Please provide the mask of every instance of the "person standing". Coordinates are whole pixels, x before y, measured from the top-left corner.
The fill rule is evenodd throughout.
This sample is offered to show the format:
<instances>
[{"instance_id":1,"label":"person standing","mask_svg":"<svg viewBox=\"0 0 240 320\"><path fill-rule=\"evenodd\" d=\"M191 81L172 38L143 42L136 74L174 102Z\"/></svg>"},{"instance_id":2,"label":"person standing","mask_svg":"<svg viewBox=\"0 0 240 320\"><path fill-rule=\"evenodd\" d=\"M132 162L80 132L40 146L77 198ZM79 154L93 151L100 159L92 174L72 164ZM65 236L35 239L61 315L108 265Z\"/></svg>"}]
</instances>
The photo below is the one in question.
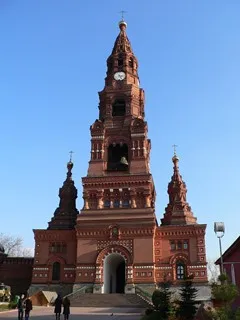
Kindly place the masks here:
<instances>
[{"instance_id":1,"label":"person standing","mask_svg":"<svg viewBox=\"0 0 240 320\"><path fill-rule=\"evenodd\" d=\"M23 320L24 308L24 295L22 295L19 299L17 304L18 314L18 320Z\"/></svg>"},{"instance_id":2,"label":"person standing","mask_svg":"<svg viewBox=\"0 0 240 320\"><path fill-rule=\"evenodd\" d=\"M63 308L64 320L68 320L69 319L70 309L70 301L68 297L64 297L66 298L63 300Z\"/></svg>"},{"instance_id":3,"label":"person standing","mask_svg":"<svg viewBox=\"0 0 240 320\"><path fill-rule=\"evenodd\" d=\"M55 309L54 307L54 311L56 315L56 320L60 320L60 316L62 308L62 299L60 295L58 293L58 295L54 303Z\"/></svg>"},{"instance_id":4,"label":"person standing","mask_svg":"<svg viewBox=\"0 0 240 320\"><path fill-rule=\"evenodd\" d=\"M32 302L29 297L25 300L25 320L28 320L30 316L30 312L32 309Z\"/></svg>"}]
</instances>

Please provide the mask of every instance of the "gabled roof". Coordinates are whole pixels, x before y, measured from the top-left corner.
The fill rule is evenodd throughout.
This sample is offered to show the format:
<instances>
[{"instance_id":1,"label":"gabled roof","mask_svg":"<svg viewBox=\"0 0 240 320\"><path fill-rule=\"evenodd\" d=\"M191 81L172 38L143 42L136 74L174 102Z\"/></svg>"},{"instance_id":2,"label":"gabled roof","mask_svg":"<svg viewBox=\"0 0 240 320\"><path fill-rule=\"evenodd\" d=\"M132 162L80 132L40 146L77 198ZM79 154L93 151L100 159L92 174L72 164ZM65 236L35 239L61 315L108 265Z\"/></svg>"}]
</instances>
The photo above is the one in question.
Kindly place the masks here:
<instances>
[{"instance_id":1,"label":"gabled roof","mask_svg":"<svg viewBox=\"0 0 240 320\"><path fill-rule=\"evenodd\" d=\"M239 248L240 250L240 235L232 244L223 254L223 260L225 259L235 251L235 249ZM216 262L214 263L218 265L220 264L220 256Z\"/></svg>"}]
</instances>

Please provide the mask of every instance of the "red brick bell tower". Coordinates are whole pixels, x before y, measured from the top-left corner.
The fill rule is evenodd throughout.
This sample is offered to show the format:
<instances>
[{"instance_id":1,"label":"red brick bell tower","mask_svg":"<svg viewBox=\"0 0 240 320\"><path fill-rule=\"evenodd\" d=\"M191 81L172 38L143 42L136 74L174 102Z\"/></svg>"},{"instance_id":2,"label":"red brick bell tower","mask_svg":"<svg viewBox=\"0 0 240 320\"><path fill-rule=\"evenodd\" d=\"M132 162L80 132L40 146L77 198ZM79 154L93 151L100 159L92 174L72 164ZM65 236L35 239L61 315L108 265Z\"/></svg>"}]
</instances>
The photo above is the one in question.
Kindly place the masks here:
<instances>
[{"instance_id":1,"label":"red brick bell tower","mask_svg":"<svg viewBox=\"0 0 240 320\"><path fill-rule=\"evenodd\" d=\"M154 273L151 271L154 265L154 252L153 237L156 224L156 219L154 210L155 192L153 180L149 170L150 141L147 137L147 124L144 118L144 91L139 86L138 63L126 34L127 23L122 20L119 24L120 32L116 40L111 54L107 60L107 75L105 79L105 87L99 94L100 101L99 108L99 117L91 127L91 157L87 176L82 179L83 189L84 206L77 220L77 264L76 285L80 286L86 283L94 283L94 291L99 293L120 292L132 292L133 282L137 282L133 275L133 267L149 268L147 274L141 281L154 283ZM118 277L126 286L118 287L117 281ZM125 265L121 271L116 271L121 265Z\"/></svg>"},{"instance_id":2,"label":"red brick bell tower","mask_svg":"<svg viewBox=\"0 0 240 320\"><path fill-rule=\"evenodd\" d=\"M206 225L198 224L186 199L187 189L179 170L179 159L175 153L173 157L173 174L168 187L169 201L159 227L155 214L155 187L149 167L151 143L148 137L148 127L145 118L144 91L139 85L138 62L132 50L131 45L126 33L127 22L121 21L119 25L120 31L107 62L107 71L104 88L99 94L99 116L91 126L91 156L87 176L82 178L84 203L79 215L76 206L77 191L72 180L72 161L68 163L67 178L59 192L60 202L46 230L34 230L36 245L31 292L41 289L56 290L67 293L81 289L81 293L92 289L94 293L134 293L137 285L145 290L152 290L156 284L166 278L178 286L186 274L193 274L195 282L203 285L207 282L205 240Z\"/></svg>"}]
</instances>

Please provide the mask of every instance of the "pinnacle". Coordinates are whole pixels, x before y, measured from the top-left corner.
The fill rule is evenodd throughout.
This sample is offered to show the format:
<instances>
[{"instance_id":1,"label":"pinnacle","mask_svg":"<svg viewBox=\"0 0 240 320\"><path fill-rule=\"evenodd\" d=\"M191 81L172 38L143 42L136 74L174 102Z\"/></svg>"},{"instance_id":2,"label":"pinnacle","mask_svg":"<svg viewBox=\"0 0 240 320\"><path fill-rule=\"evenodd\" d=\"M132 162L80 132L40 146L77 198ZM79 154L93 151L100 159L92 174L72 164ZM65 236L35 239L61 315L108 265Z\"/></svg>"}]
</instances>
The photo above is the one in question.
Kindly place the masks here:
<instances>
[{"instance_id":1,"label":"pinnacle","mask_svg":"<svg viewBox=\"0 0 240 320\"><path fill-rule=\"evenodd\" d=\"M170 182L168 186L169 201L168 205L165 210L164 218L160 220L162 220L162 224L165 225L173 224L177 225L186 224L196 224L196 219L193 215L191 208L187 202L186 198L187 190L186 185L182 178L180 174L178 165L179 159L175 153L172 159L174 165L173 170L173 174Z\"/></svg>"},{"instance_id":2,"label":"pinnacle","mask_svg":"<svg viewBox=\"0 0 240 320\"><path fill-rule=\"evenodd\" d=\"M132 53L132 50L130 42L127 36L126 31L127 23L123 20L119 22L119 24L120 32L116 39L112 52L112 54L123 53Z\"/></svg>"},{"instance_id":3,"label":"pinnacle","mask_svg":"<svg viewBox=\"0 0 240 320\"><path fill-rule=\"evenodd\" d=\"M67 168L68 170L66 179L63 183L63 186L59 190L59 194L60 200L58 208L54 211L54 216L49 223L48 229L73 229L75 225L76 221L76 217L78 213L76 206L77 190L72 179L72 173L71 171L73 167L73 164L71 160L67 163Z\"/></svg>"}]
</instances>

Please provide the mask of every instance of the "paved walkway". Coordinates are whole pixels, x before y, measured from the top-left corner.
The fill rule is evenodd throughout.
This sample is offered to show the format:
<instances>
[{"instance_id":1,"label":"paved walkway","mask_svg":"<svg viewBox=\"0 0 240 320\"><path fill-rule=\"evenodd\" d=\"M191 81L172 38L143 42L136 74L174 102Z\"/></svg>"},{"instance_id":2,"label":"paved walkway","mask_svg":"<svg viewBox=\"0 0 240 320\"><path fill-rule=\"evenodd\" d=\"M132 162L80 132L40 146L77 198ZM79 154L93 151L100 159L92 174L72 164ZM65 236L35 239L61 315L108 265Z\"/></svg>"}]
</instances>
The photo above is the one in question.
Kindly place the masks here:
<instances>
[{"instance_id":1,"label":"paved walkway","mask_svg":"<svg viewBox=\"0 0 240 320\"><path fill-rule=\"evenodd\" d=\"M143 314L144 310L138 309L128 308L130 309L124 308L84 308L72 307L71 310L70 320L105 320L109 319L120 320L141 320L141 314ZM54 313L54 309L51 307L35 307L31 314L30 320L55 320ZM0 312L0 319L17 319L17 310L12 310L8 312ZM63 320L63 315L61 315L61 320ZM113 316L110 315L113 313Z\"/></svg>"}]
</instances>

